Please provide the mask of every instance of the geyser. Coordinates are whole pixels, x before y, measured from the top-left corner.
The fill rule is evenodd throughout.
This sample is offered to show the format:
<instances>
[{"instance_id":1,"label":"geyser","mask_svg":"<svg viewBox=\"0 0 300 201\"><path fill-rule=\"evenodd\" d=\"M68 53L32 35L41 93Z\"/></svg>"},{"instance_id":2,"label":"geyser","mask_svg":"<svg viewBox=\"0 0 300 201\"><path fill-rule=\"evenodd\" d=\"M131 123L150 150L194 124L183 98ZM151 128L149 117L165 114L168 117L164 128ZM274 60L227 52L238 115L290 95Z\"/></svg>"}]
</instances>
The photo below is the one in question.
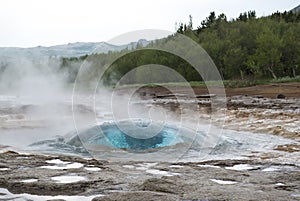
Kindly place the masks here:
<instances>
[{"instance_id":1,"label":"geyser","mask_svg":"<svg viewBox=\"0 0 300 201\"><path fill-rule=\"evenodd\" d=\"M115 124L105 125L101 126L102 131L104 135L96 135L92 138L88 140L88 143L93 144L107 146L115 148L128 149L138 150L142 150L154 148L170 146L183 142L182 138L178 136L178 129L167 126L162 127L162 130L152 137L144 139L133 137L129 134L128 134L123 131Z\"/></svg>"},{"instance_id":2,"label":"geyser","mask_svg":"<svg viewBox=\"0 0 300 201\"><path fill-rule=\"evenodd\" d=\"M49 153L79 155L96 158L96 159L123 160L152 161L177 161L188 152L193 151L200 154L201 143L205 142L204 135L195 131L195 130L181 127L180 124L164 124L160 122L152 122L141 120L136 121L130 120L123 120L125 121L112 122L108 122L69 133L64 136L58 136L54 139L41 141L34 143L30 146L32 151L34 150L45 153Z\"/></svg>"},{"instance_id":3,"label":"geyser","mask_svg":"<svg viewBox=\"0 0 300 201\"><path fill-rule=\"evenodd\" d=\"M149 123L141 121L135 122L133 125L131 121L123 121L125 122L111 123L107 123L100 125L81 131L79 131L77 135L71 135L67 141L68 145L83 146L86 148L91 147L94 149L98 147L99 149L105 147L117 149L121 149L131 151L136 151L153 149L173 146L183 143L189 143L193 142L193 136L196 134L186 129L180 128L173 125L164 125L162 126L160 124L152 122L150 127ZM157 133L153 134L146 130L149 125L149 127L154 129ZM157 132L156 128L160 126L162 128ZM140 128L145 128L145 132ZM122 129L125 128L126 132ZM129 127L133 127L132 129Z\"/></svg>"}]
</instances>

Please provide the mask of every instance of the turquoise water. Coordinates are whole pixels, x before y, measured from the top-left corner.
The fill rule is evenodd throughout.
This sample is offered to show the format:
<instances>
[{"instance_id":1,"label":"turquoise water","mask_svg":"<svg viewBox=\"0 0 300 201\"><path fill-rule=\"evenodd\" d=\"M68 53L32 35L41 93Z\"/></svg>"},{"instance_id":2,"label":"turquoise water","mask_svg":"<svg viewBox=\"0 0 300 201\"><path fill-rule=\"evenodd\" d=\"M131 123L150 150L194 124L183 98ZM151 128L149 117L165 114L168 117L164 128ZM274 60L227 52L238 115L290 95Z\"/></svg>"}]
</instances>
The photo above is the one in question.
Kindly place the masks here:
<instances>
[{"instance_id":1,"label":"turquoise water","mask_svg":"<svg viewBox=\"0 0 300 201\"><path fill-rule=\"evenodd\" d=\"M127 149L140 150L163 147L172 146L176 144L184 142L178 133L178 129L176 128L166 126L162 128L162 130L156 135L150 138L144 139L135 138L125 133L119 129L117 125L104 125L106 126L101 126L101 128L103 135L100 134L95 136L88 140L88 143L107 146L115 148Z\"/></svg>"}]
</instances>

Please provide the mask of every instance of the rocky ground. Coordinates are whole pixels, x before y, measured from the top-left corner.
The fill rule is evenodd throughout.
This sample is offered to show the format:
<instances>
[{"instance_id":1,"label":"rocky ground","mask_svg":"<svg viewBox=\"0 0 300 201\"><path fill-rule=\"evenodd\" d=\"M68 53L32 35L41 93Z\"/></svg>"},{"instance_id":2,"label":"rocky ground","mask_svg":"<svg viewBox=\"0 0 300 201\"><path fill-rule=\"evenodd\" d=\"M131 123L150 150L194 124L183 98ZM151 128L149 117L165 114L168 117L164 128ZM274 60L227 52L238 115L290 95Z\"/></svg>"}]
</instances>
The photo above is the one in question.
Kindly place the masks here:
<instances>
[{"instance_id":1,"label":"rocky ground","mask_svg":"<svg viewBox=\"0 0 300 201\"><path fill-rule=\"evenodd\" d=\"M245 95L254 97L255 96L269 98L277 98L278 94L282 94L287 98L300 98L300 84L299 82L295 82L293 83L279 83L260 85L252 86L248 87L232 88L224 88L227 97L229 97L241 95ZM144 87L140 89L140 92L145 92L145 95L162 95L170 92L170 90L178 92L178 93L185 92L187 87L183 86L168 86L168 89L163 87L155 86L157 87ZM195 91L194 92L196 95L207 94L209 93L208 88L204 86L194 86L191 88ZM218 87L214 88L213 86L209 87L212 88L216 92Z\"/></svg>"},{"instance_id":2,"label":"rocky ground","mask_svg":"<svg viewBox=\"0 0 300 201\"><path fill-rule=\"evenodd\" d=\"M22 154L10 151L10 147L2 146L0 157L0 200L129 200L206 200L210 201L229 200L300 200L300 83L289 83L234 89L226 89L227 97L227 107L216 110L211 108L211 100L218 97L199 96L198 101L198 111L192 109L180 110L180 105L168 90L161 88L142 88L139 92L142 101L153 101L150 103L166 108L171 111L171 115L180 111L189 116L191 121L200 118L203 122L208 121L222 128L233 130L254 132L280 136L293 140L293 143L274 146L274 152L268 153L255 153L242 160L214 160L199 162L172 163L164 162L151 162L115 161L88 159L68 156L53 156L26 154ZM0 129L16 129L12 119L20 122L20 128L33 128L43 126L43 122L26 120L26 107L23 112L17 111L1 111L0 124ZM207 90L202 87L195 88L196 95L207 95ZM184 88L176 88L178 93L184 92ZM278 94L286 96L277 98Z\"/></svg>"},{"instance_id":3,"label":"rocky ground","mask_svg":"<svg viewBox=\"0 0 300 201\"><path fill-rule=\"evenodd\" d=\"M66 195L94 196L92 201L102 200L212 200L299 200L300 196L300 167L293 164L278 164L261 160L237 160L209 161L198 163L173 163L129 162L116 162L93 160L87 160L80 158L64 156L59 157L38 155L27 155L10 152L5 152L0 155L0 188L6 188L10 193L0 192L4 200L13 200L19 197L26 197L25 193L35 195L47 195L51 196Z\"/></svg>"},{"instance_id":4,"label":"rocky ground","mask_svg":"<svg viewBox=\"0 0 300 201\"><path fill-rule=\"evenodd\" d=\"M168 89L161 87L157 87L153 88L147 87L139 89L139 93L143 100L155 99L155 104L170 108L170 110L177 112L183 112L194 117L190 119L199 118L203 120L212 120L214 123L227 129L273 134L300 141L300 83L283 83L281 84L272 84L241 88L225 88L226 95L225 99L226 105L221 108L213 108L212 110L211 104L214 99L218 100L218 96L215 97L210 95L206 87L194 87L193 89L199 105L198 109L199 113L197 114L194 109L183 111L178 111L178 108L182 107L182 103L178 99L184 100L189 98L184 96L185 87L169 87ZM177 98L175 94L179 94Z\"/></svg>"}]
</instances>

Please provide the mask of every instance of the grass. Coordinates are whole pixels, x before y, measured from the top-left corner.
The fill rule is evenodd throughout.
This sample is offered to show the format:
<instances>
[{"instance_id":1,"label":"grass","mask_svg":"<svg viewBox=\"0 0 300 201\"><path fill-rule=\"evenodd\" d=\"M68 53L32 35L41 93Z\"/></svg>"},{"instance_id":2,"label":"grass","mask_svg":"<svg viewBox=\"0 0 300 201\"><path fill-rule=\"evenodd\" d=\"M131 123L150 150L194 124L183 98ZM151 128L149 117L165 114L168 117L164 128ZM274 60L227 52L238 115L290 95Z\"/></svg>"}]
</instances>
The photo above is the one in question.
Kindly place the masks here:
<instances>
[{"instance_id":1,"label":"grass","mask_svg":"<svg viewBox=\"0 0 300 201\"><path fill-rule=\"evenodd\" d=\"M272 79L256 80L226 80L224 81L224 85L225 87L234 88L250 87L251 86L267 84L278 83L283 83L296 82L300 82L300 76L297 76L292 78L288 77L285 77L276 79Z\"/></svg>"},{"instance_id":2,"label":"grass","mask_svg":"<svg viewBox=\"0 0 300 201\"><path fill-rule=\"evenodd\" d=\"M155 87L164 86L175 87L194 86L202 86L204 87L208 85L211 86L222 86L222 82L220 81L209 81L205 83L204 81L195 81L193 82L174 82L162 83L158 83L140 84L133 84L119 85L118 87L119 89L124 88L141 87Z\"/></svg>"},{"instance_id":3,"label":"grass","mask_svg":"<svg viewBox=\"0 0 300 201\"><path fill-rule=\"evenodd\" d=\"M123 89L137 87L137 88L144 87L157 87L161 85L161 86L180 87L188 86L195 87L218 86L224 86L228 88L240 88L253 86L266 84L279 83L300 82L300 76L295 76L297 77L289 78L291 77L286 77L275 79L249 80L251 79L239 80L234 80L212 81L203 82L205 81L180 82L158 83L140 84L132 84L120 85L119 84L118 89ZM90 86L80 85L80 89L76 89L85 91L86 89L90 89ZM105 86L106 89L113 89L116 87L114 86ZM69 88L74 86L73 84L69 86L67 87Z\"/></svg>"},{"instance_id":4,"label":"grass","mask_svg":"<svg viewBox=\"0 0 300 201\"><path fill-rule=\"evenodd\" d=\"M220 86L224 85L225 87L232 88L240 88L266 84L278 83L299 82L300 82L300 76L297 76L292 78L288 77L285 77L276 79L272 79L252 80L233 80L213 81L208 81L206 82L202 81L184 82L180 82L160 83L138 84L134 84L122 85L117 88L122 88L141 87L143 86L148 87L157 87L161 85L164 86L179 86L177 87L184 86L200 87L211 86Z\"/></svg>"},{"instance_id":5,"label":"grass","mask_svg":"<svg viewBox=\"0 0 300 201\"><path fill-rule=\"evenodd\" d=\"M297 76L292 78L288 77L285 77L274 80L270 80L274 83L280 83L295 82L300 82L300 76Z\"/></svg>"}]
</instances>

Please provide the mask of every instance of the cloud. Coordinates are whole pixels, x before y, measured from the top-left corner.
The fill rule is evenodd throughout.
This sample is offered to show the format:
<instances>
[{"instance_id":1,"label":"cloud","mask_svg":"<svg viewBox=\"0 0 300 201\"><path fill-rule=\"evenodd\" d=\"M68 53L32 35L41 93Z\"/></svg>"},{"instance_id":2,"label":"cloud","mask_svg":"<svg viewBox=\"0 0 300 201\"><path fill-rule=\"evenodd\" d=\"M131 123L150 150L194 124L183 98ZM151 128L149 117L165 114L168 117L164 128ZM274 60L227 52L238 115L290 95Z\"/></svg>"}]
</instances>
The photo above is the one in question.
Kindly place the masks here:
<instances>
[{"instance_id":1,"label":"cloud","mask_svg":"<svg viewBox=\"0 0 300 201\"><path fill-rule=\"evenodd\" d=\"M300 3L296 0L287 1L271 0L260 1L258 0L249 1L243 0L230 0L221 2L218 0L188 0L184 1L180 0L154 0L150 1L130 0L123 1L119 0L102 1L96 0L75 1L71 0L66 0L62 1L56 0L29 0L25 1L19 0L1 1L0 12L0 46L14 46L29 47L41 45L50 45L63 44L71 42L94 42L105 41L117 35L134 30L147 29L161 29L170 31L174 31L175 27L175 22L187 22L189 13L193 16L195 28L212 11L219 13L223 12L227 15L229 19L236 17L242 12L252 10L256 10L258 15L267 15L278 10L282 11L291 9Z\"/></svg>"}]
</instances>

